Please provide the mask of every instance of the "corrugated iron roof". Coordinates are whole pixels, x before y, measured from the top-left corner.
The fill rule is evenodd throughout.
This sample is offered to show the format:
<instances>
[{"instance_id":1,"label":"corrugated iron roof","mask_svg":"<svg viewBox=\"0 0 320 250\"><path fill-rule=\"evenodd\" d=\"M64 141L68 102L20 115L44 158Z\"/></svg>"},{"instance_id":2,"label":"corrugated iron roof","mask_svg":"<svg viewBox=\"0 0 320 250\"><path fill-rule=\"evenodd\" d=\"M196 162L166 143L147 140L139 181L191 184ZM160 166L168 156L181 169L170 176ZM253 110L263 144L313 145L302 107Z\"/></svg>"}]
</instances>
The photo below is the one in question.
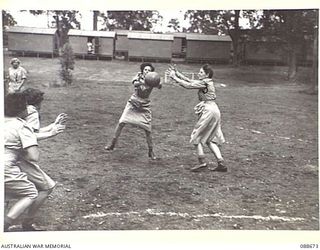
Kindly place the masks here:
<instances>
[{"instance_id":1,"label":"corrugated iron roof","mask_svg":"<svg viewBox=\"0 0 320 250\"><path fill-rule=\"evenodd\" d=\"M82 30L70 29L68 33L68 35L75 36L86 36L86 37L90 36L95 37L115 37L115 32L113 31L98 31Z\"/></svg>"},{"instance_id":2,"label":"corrugated iron roof","mask_svg":"<svg viewBox=\"0 0 320 250\"><path fill-rule=\"evenodd\" d=\"M187 34L186 37L187 40L194 40L211 41L226 41L230 42L232 41L230 36L211 35L198 34Z\"/></svg>"},{"instance_id":3,"label":"corrugated iron roof","mask_svg":"<svg viewBox=\"0 0 320 250\"><path fill-rule=\"evenodd\" d=\"M125 30L115 29L117 30L113 30L115 31L117 35L129 35L127 34L131 32L138 33L153 33L150 31L134 30Z\"/></svg>"},{"instance_id":4,"label":"corrugated iron roof","mask_svg":"<svg viewBox=\"0 0 320 250\"><path fill-rule=\"evenodd\" d=\"M173 35L166 34L162 34L146 33L139 33L131 32L128 34L128 38L135 39L152 40L173 40Z\"/></svg>"},{"instance_id":5,"label":"corrugated iron roof","mask_svg":"<svg viewBox=\"0 0 320 250\"><path fill-rule=\"evenodd\" d=\"M32 27L14 26L10 26L7 30L7 32L18 33L24 33L41 34L50 34L54 35L57 30L53 28L44 28Z\"/></svg>"},{"instance_id":6,"label":"corrugated iron roof","mask_svg":"<svg viewBox=\"0 0 320 250\"><path fill-rule=\"evenodd\" d=\"M174 37L181 38L186 38L186 35L189 33L176 32L175 33L171 33Z\"/></svg>"}]
</instances>

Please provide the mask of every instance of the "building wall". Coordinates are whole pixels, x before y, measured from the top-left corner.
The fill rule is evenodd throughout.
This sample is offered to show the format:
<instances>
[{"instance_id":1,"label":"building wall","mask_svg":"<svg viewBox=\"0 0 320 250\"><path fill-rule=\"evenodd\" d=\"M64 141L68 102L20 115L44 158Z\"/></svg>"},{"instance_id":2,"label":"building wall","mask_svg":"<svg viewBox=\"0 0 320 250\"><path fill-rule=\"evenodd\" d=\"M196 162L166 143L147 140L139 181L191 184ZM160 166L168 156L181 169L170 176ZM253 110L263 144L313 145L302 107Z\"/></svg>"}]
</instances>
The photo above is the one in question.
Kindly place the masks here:
<instances>
[{"instance_id":1,"label":"building wall","mask_svg":"<svg viewBox=\"0 0 320 250\"><path fill-rule=\"evenodd\" d=\"M129 40L127 36L128 35L117 35L116 46L115 50L118 51L128 51L129 47Z\"/></svg>"},{"instance_id":2,"label":"building wall","mask_svg":"<svg viewBox=\"0 0 320 250\"><path fill-rule=\"evenodd\" d=\"M79 55L80 54L82 55L87 54L88 49L87 46L88 37L82 36L69 36L69 41L72 47L74 53ZM98 55L112 56L113 58L114 48L114 40L113 38L103 37L94 38L99 40Z\"/></svg>"},{"instance_id":3,"label":"building wall","mask_svg":"<svg viewBox=\"0 0 320 250\"><path fill-rule=\"evenodd\" d=\"M49 53L53 53L54 49L54 35L40 34L36 34L14 33L8 33L8 49L14 51L25 51L32 52Z\"/></svg>"},{"instance_id":4,"label":"building wall","mask_svg":"<svg viewBox=\"0 0 320 250\"><path fill-rule=\"evenodd\" d=\"M87 37L77 36L69 36L69 42L72 48L74 53L77 54L87 54L87 49L88 51L87 44Z\"/></svg>"},{"instance_id":5,"label":"building wall","mask_svg":"<svg viewBox=\"0 0 320 250\"><path fill-rule=\"evenodd\" d=\"M129 39L129 57L145 57L158 58L171 59L172 53L172 40L151 40L133 39Z\"/></svg>"},{"instance_id":6,"label":"building wall","mask_svg":"<svg viewBox=\"0 0 320 250\"><path fill-rule=\"evenodd\" d=\"M184 38L178 37L174 37L173 43L172 46L172 53L176 54L180 54L182 50L182 39Z\"/></svg>"},{"instance_id":7,"label":"building wall","mask_svg":"<svg viewBox=\"0 0 320 250\"><path fill-rule=\"evenodd\" d=\"M229 60L230 56L231 46L231 42L211 41L187 40L187 45L186 58L201 59L212 59L225 60Z\"/></svg>"},{"instance_id":8,"label":"building wall","mask_svg":"<svg viewBox=\"0 0 320 250\"><path fill-rule=\"evenodd\" d=\"M99 39L99 55L102 55L109 56L113 57L114 51L114 40L113 38L101 37Z\"/></svg>"}]
</instances>

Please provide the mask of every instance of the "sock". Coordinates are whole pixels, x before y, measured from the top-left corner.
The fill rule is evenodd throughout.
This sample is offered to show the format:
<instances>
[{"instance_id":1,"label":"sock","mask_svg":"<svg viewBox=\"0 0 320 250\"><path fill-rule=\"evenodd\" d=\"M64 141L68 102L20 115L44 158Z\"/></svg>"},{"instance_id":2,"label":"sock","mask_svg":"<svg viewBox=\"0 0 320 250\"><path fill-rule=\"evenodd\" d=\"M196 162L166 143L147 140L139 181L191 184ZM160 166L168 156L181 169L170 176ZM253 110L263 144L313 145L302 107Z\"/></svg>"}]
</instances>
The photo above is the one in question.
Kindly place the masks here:
<instances>
[{"instance_id":1,"label":"sock","mask_svg":"<svg viewBox=\"0 0 320 250\"><path fill-rule=\"evenodd\" d=\"M224 162L224 158L222 157L218 159L217 158L217 162Z\"/></svg>"},{"instance_id":2,"label":"sock","mask_svg":"<svg viewBox=\"0 0 320 250\"><path fill-rule=\"evenodd\" d=\"M198 160L200 164L204 164L205 162L205 158L202 154L201 156L198 156Z\"/></svg>"}]
</instances>

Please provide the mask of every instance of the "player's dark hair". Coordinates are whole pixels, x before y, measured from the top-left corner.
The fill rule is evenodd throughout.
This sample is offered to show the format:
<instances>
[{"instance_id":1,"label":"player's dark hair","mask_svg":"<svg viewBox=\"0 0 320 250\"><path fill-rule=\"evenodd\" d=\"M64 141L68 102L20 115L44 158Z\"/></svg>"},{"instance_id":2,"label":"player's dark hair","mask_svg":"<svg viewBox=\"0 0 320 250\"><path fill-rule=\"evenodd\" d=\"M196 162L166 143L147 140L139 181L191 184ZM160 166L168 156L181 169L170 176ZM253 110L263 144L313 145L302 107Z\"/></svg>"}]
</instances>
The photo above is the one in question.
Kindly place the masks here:
<instances>
[{"instance_id":1,"label":"player's dark hair","mask_svg":"<svg viewBox=\"0 0 320 250\"><path fill-rule=\"evenodd\" d=\"M27 103L26 102L26 98L25 94L18 92L19 93L14 93L8 94L5 96L4 103L5 105L4 110L5 116L11 117L15 117L19 115L22 111L26 110Z\"/></svg>"},{"instance_id":2,"label":"player's dark hair","mask_svg":"<svg viewBox=\"0 0 320 250\"><path fill-rule=\"evenodd\" d=\"M154 66L150 63L143 63L140 65L140 69L142 73L144 69L144 68L148 66L151 68L151 72L153 72L155 70Z\"/></svg>"},{"instance_id":3,"label":"player's dark hair","mask_svg":"<svg viewBox=\"0 0 320 250\"><path fill-rule=\"evenodd\" d=\"M28 105L35 105L39 104L43 101L44 97L43 98L44 93L38 89L32 88L28 88L23 91L23 92L26 96L26 100Z\"/></svg>"},{"instance_id":4,"label":"player's dark hair","mask_svg":"<svg viewBox=\"0 0 320 250\"><path fill-rule=\"evenodd\" d=\"M207 75L208 73L208 77L211 78L213 77L213 71L211 67L210 68L209 64L206 64L202 66L202 68Z\"/></svg>"}]
</instances>

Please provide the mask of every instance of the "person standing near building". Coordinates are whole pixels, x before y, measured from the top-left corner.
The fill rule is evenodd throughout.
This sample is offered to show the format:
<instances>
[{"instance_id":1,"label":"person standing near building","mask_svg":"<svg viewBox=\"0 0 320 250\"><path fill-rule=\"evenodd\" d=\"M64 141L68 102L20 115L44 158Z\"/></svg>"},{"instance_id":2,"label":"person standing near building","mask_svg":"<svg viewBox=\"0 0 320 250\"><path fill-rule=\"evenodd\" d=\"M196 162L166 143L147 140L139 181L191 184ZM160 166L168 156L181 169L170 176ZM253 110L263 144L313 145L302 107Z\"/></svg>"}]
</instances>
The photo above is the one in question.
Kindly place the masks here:
<instances>
[{"instance_id":1,"label":"person standing near building","mask_svg":"<svg viewBox=\"0 0 320 250\"><path fill-rule=\"evenodd\" d=\"M8 71L9 77L8 89L8 93L11 93L22 92L25 88L24 84L27 78L27 71L21 66L20 65L21 63L19 59L17 58L12 58L10 62L11 66Z\"/></svg>"}]
</instances>

